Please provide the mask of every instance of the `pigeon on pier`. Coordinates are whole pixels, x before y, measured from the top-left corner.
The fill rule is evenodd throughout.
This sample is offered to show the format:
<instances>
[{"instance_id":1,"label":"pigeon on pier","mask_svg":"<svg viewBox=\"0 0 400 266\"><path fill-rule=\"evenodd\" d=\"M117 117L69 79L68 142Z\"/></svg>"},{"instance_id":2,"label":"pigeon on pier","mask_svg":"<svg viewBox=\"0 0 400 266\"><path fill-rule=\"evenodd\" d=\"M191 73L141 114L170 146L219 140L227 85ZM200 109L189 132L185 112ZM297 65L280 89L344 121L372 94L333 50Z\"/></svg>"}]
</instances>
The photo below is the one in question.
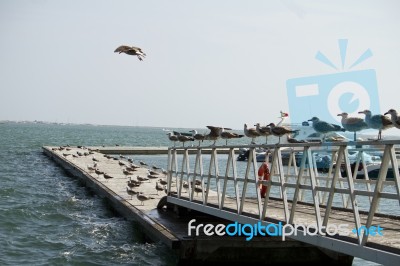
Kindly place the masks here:
<instances>
[{"instance_id":1,"label":"pigeon on pier","mask_svg":"<svg viewBox=\"0 0 400 266\"><path fill-rule=\"evenodd\" d=\"M140 192L136 194L138 200L141 201L141 205L144 205L144 201L150 200L151 199L155 199L152 197L147 196Z\"/></svg>"},{"instance_id":2,"label":"pigeon on pier","mask_svg":"<svg viewBox=\"0 0 400 266\"><path fill-rule=\"evenodd\" d=\"M391 116L391 121L393 124L393 126L399 129L400 129L400 117L398 115L397 111L393 109L390 109L389 111L384 114L385 115L390 114Z\"/></svg>"},{"instance_id":3,"label":"pigeon on pier","mask_svg":"<svg viewBox=\"0 0 400 266\"><path fill-rule=\"evenodd\" d=\"M356 141L356 132L369 128L366 122L361 118L355 117L348 117L348 113L344 112L343 113L336 115L342 117L341 121L342 125L347 131L354 132L354 141Z\"/></svg>"},{"instance_id":4,"label":"pigeon on pier","mask_svg":"<svg viewBox=\"0 0 400 266\"><path fill-rule=\"evenodd\" d=\"M271 129L272 136L273 135L279 137L279 139L278 143L280 143L280 138L286 134L289 134L298 132L298 130L292 130L287 128L283 126L277 126L273 123L271 123L268 125Z\"/></svg>"},{"instance_id":5,"label":"pigeon on pier","mask_svg":"<svg viewBox=\"0 0 400 266\"><path fill-rule=\"evenodd\" d=\"M366 110L358 112L359 113L365 114L365 121L369 128L375 129L379 129L377 140L381 140L382 138L382 134L381 136L382 130L384 130L393 127L393 123L392 123L391 119L390 119L384 115L379 115L381 114L376 115L372 115L371 111L369 110Z\"/></svg>"},{"instance_id":6,"label":"pigeon on pier","mask_svg":"<svg viewBox=\"0 0 400 266\"><path fill-rule=\"evenodd\" d=\"M130 55L137 56L140 61L143 61L143 58L147 56L146 55L141 49L142 48L132 46L122 45L121 45L113 52L117 53L118 52L119 54L124 53Z\"/></svg>"},{"instance_id":7,"label":"pigeon on pier","mask_svg":"<svg viewBox=\"0 0 400 266\"><path fill-rule=\"evenodd\" d=\"M312 121L312 126L315 131L324 135L323 140L325 139L325 134L336 131L345 131L345 129L338 125L332 124L321 120L317 117L313 117L307 121Z\"/></svg>"},{"instance_id":8,"label":"pigeon on pier","mask_svg":"<svg viewBox=\"0 0 400 266\"><path fill-rule=\"evenodd\" d=\"M205 135L203 134L198 133L196 130L191 130L190 132L192 133L192 137L199 142L199 145L197 146L200 146L200 141L203 142L205 138Z\"/></svg>"},{"instance_id":9,"label":"pigeon on pier","mask_svg":"<svg viewBox=\"0 0 400 266\"><path fill-rule=\"evenodd\" d=\"M248 128L247 124L244 124L244 134L248 137L252 139L251 144L255 144L255 138L260 136L261 135L257 132L256 128Z\"/></svg>"},{"instance_id":10,"label":"pigeon on pier","mask_svg":"<svg viewBox=\"0 0 400 266\"><path fill-rule=\"evenodd\" d=\"M266 138L266 142L265 142L267 145L267 140L268 136L272 135L270 127L267 126L263 127L265 126L260 126L260 123L256 123L258 124L255 124L257 133L261 136L265 136Z\"/></svg>"},{"instance_id":11,"label":"pigeon on pier","mask_svg":"<svg viewBox=\"0 0 400 266\"><path fill-rule=\"evenodd\" d=\"M228 139L239 138L241 138L245 135L241 135L234 133L226 131L224 131L224 128L222 128L220 134L221 138L226 140L226 144L224 145L228 145L227 144Z\"/></svg>"}]
</instances>

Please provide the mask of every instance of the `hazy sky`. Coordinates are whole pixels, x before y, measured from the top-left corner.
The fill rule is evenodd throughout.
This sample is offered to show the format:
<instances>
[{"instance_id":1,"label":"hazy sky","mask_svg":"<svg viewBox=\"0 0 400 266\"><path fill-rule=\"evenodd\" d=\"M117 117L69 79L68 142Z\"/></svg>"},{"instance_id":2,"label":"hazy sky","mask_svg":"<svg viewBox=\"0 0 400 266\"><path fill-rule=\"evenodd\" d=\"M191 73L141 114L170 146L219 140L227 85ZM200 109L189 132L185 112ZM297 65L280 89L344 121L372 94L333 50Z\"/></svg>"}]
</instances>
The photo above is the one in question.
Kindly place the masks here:
<instances>
[{"instance_id":1,"label":"hazy sky","mask_svg":"<svg viewBox=\"0 0 400 266\"><path fill-rule=\"evenodd\" d=\"M341 64L337 39L348 39L347 62L353 62L368 48L374 55L357 66L353 70L375 69L377 78L381 109L384 113L390 108L400 109L398 97L400 68L400 1L161 1L45 1L28 1L0 0L0 120L40 120L62 122L171 127L203 127L207 125L220 125L241 129L244 124L275 122L280 110L289 112L286 81L293 78L335 73L346 70L336 70L314 59L319 50L337 65ZM139 46L148 54L144 61L139 61L136 57L112 52L121 44ZM305 112L304 119L309 119L312 114Z\"/></svg>"}]
</instances>

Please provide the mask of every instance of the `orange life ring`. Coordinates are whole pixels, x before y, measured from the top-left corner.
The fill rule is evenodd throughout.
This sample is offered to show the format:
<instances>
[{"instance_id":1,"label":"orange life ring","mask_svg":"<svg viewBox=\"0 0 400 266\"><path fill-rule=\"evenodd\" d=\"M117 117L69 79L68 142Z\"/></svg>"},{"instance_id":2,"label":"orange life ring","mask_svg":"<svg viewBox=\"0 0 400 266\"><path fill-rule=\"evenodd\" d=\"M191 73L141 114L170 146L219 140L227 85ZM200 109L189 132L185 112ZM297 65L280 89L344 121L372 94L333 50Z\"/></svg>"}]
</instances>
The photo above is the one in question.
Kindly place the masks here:
<instances>
[{"instance_id":1,"label":"orange life ring","mask_svg":"<svg viewBox=\"0 0 400 266\"><path fill-rule=\"evenodd\" d=\"M258 171L258 176L259 180L270 180L270 173L269 169L268 164L267 162L263 162L259 168ZM267 190L267 186L265 185L260 184L259 186L261 198L265 198Z\"/></svg>"}]
</instances>

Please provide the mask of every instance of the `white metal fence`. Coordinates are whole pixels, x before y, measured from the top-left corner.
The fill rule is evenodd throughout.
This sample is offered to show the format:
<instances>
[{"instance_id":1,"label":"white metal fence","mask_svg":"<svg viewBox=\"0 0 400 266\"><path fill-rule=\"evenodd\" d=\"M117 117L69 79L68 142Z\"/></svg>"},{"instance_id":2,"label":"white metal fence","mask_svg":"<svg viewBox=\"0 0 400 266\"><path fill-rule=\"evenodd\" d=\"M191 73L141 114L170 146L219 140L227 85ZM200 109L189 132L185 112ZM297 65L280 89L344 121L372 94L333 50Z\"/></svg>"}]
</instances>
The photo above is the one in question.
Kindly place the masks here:
<instances>
[{"instance_id":1,"label":"white metal fence","mask_svg":"<svg viewBox=\"0 0 400 266\"><path fill-rule=\"evenodd\" d=\"M330 219L335 199L341 198L341 207L347 209L357 233L357 244L349 246L344 243L335 248L332 244L334 240L319 235L320 239L301 237L294 238L309 243L317 243L321 246L346 253L359 253L363 248L369 250L365 258L382 263L395 260L399 261L399 255L389 253L388 257L381 255L388 253L367 247L368 235L359 230L363 226L370 228L382 199L392 201L393 208L399 210L400 196L400 180L395 148L399 141L365 141L363 142L318 144L313 143L266 145L192 147L170 147L168 155L168 201L176 204L230 220L243 223L256 220L263 221L276 217L269 217L270 202L278 197L283 214L279 220L286 224L295 224L299 204L307 202L313 206L315 223L318 230L322 230L330 224ZM260 164L256 159L256 150L261 149L269 150L270 155L266 157L269 162L271 173L271 179L267 181L259 179L257 171ZM364 157L365 153L381 151L381 159L378 177L373 180L369 178ZM331 158L327 173L321 174L317 169L315 152L328 154ZM236 151L241 148L249 149L249 156L247 162L239 162L245 169L241 171L238 167ZM364 198L363 204L367 217L362 224L359 207L360 198ZM353 163L354 171L352 171L348 150L358 150L358 155ZM357 169L362 164L364 171L364 179L357 179ZM266 197L262 197L259 191L259 185L267 185ZM290 154L287 164L283 163L282 153ZM389 168L393 170L393 179L386 180ZM279 192L272 196L274 190Z\"/></svg>"}]
</instances>

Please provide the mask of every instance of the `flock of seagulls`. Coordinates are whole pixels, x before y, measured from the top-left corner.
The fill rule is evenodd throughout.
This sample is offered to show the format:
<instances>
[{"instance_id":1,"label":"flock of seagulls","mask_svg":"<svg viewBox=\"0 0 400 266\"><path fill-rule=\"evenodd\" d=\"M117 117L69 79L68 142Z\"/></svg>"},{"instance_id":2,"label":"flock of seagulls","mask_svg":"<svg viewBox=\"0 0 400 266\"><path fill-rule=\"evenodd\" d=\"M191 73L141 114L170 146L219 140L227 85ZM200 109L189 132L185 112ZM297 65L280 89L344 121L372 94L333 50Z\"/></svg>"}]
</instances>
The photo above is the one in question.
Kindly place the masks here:
<instances>
[{"instance_id":1,"label":"flock of seagulls","mask_svg":"<svg viewBox=\"0 0 400 266\"><path fill-rule=\"evenodd\" d=\"M218 139L225 139L225 144L226 146L229 139L240 138L245 136L251 139L251 144L255 144L255 139L262 136L265 137L265 143L268 144L268 137L272 135L279 138L279 144L282 136L288 135L288 141L294 143L305 142L296 140L290 137L290 135L299 131L297 130L293 130L284 126L271 123L262 127L260 123L256 123L254 127L250 127L246 124L244 124L243 135L231 132L229 128L213 126L206 126L210 131L206 134L201 134L194 130L189 131L192 135L187 135L184 133L175 132L170 132L167 134L170 141L174 142L174 147L176 142L182 142L184 147L186 141L198 141L198 145L205 140L213 141L213 147ZM367 129L374 129L378 130L377 140L382 140L382 131L392 127L400 128L400 118L396 110L391 109L383 115L379 114L373 116L370 110L364 110L357 113L366 115L364 119L357 117L351 117L345 112L338 114L341 118L341 125L334 124L321 120L315 116L308 120L312 122L312 126L315 131L323 135L323 141L327 133L338 131L346 131L354 133L354 139L355 141L357 132ZM386 116L390 114L390 118Z\"/></svg>"},{"instance_id":2,"label":"flock of seagulls","mask_svg":"<svg viewBox=\"0 0 400 266\"><path fill-rule=\"evenodd\" d=\"M349 117L348 113L344 112L337 115L341 117L341 126L322 121L318 118L314 117L309 120L313 123L313 127L315 131L319 133L324 134L335 131L348 131L354 133L354 140L356 140L356 133L363 130L368 129L374 129L378 130L377 140L382 140L382 131L390 128L395 127L400 128L400 118L397 113L394 109L391 109L383 115L379 114L373 115L370 110L366 110L360 111L357 113L366 115L364 119L357 117ZM391 115L390 118L385 115Z\"/></svg>"},{"instance_id":3,"label":"flock of seagulls","mask_svg":"<svg viewBox=\"0 0 400 266\"><path fill-rule=\"evenodd\" d=\"M287 134L291 134L297 132L297 130L292 130L286 127L282 126L278 126L272 123L266 126L260 126L260 123L257 123L255 128L249 128L247 124L244 124L244 134L238 134L228 130L233 130L225 127L209 126L206 127L210 130L208 134L200 134L195 130L191 130L191 136L183 135L185 133L173 132L168 132L167 134L170 141L174 142L174 146L177 141L182 142L183 147L187 141L193 141L197 140L200 147L200 142L207 140L213 141L213 147L218 139L224 139L227 146L228 140L233 139L241 138L245 136L251 139L251 144L255 144L255 138L262 136L266 136L266 144L268 136L272 135L279 138L279 144L281 137Z\"/></svg>"}]
</instances>

